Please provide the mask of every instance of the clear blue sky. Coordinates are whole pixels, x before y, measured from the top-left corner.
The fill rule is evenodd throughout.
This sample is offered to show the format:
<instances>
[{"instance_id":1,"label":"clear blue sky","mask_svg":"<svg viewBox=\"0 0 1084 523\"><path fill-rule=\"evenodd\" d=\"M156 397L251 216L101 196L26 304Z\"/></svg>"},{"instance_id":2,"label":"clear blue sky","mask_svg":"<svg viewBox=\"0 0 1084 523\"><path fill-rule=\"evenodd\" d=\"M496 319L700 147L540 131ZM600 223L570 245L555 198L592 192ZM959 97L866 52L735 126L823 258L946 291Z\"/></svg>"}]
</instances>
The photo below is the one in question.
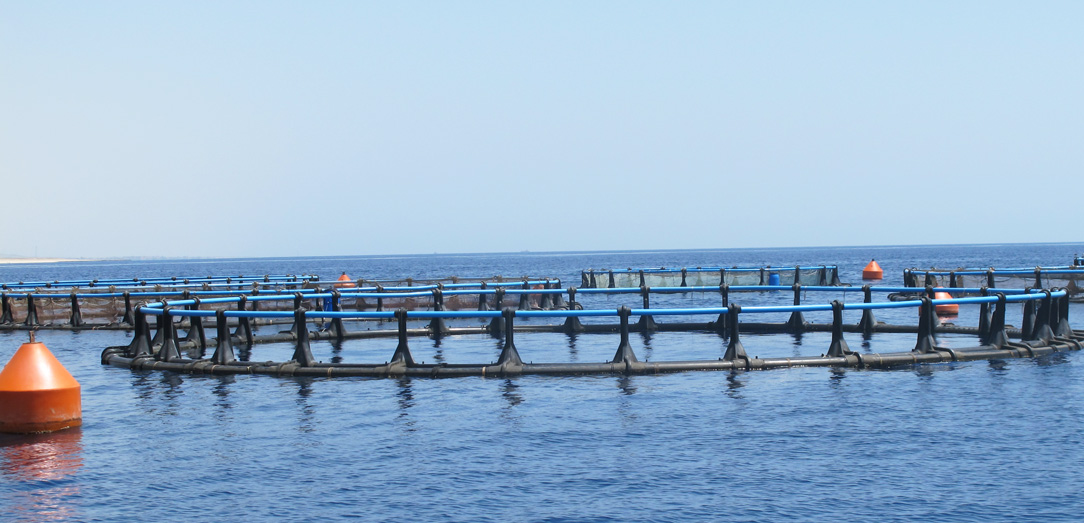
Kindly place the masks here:
<instances>
[{"instance_id":1,"label":"clear blue sky","mask_svg":"<svg viewBox=\"0 0 1084 523\"><path fill-rule=\"evenodd\" d=\"M143 256L271 256L409 253L1080 241L1084 188L1084 2L240 2L41 2L0 0L0 172L3 198L0 254L78 257Z\"/></svg>"}]
</instances>

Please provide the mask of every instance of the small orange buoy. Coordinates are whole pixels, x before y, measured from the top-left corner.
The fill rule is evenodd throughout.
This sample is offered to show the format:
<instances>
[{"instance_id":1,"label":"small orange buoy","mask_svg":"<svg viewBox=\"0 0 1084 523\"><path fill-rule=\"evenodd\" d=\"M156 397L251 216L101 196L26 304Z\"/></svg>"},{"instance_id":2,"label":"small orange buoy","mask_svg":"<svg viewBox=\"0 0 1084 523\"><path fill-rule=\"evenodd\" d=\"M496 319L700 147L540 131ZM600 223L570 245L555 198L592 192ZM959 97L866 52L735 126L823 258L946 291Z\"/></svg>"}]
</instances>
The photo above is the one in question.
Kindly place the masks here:
<instances>
[{"instance_id":1,"label":"small orange buoy","mask_svg":"<svg viewBox=\"0 0 1084 523\"><path fill-rule=\"evenodd\" d=\"M356 286L348 275L344 271L341 276L337 279L339 283L332 285L337 288L352 288ZM341 283L345 281L347 283Z\"/></svg>"},{"instance_id":2,"label":"small orange buoy","mask_svg":"<svg viewBox=\"0 0 1084 523\"><path fill-rule=\"evenodd\" d=\"M883 272L881 268L875 260L871 260L863 270L863 279L871 280L883 278Z\"/></svg>"},{"instance_id":3,"label":"small orange buoy","mask_svg":"<svg viewBox=\"0 0 1084 523\"><path fill-rule=\"evenodd\" d=\"M81 387L75 379L42 343L35 342L31 333L31 341L22 345L0 373L0 433L27 433L50 432L81 425Z\"/></svg>"},{"instance_id":4,"label":"small orange buoy","mask_svg":"<svg viewBox=\"0 0 1084 523\"><path fill-rule=\"evenodd\" d=\"M934 307L936 315L958 315L959 311L959 304L939 304ZM951 293L943 292L935 292L934 299L940 300L945 299L952 299Z\"/></svg>"}]
</instances>

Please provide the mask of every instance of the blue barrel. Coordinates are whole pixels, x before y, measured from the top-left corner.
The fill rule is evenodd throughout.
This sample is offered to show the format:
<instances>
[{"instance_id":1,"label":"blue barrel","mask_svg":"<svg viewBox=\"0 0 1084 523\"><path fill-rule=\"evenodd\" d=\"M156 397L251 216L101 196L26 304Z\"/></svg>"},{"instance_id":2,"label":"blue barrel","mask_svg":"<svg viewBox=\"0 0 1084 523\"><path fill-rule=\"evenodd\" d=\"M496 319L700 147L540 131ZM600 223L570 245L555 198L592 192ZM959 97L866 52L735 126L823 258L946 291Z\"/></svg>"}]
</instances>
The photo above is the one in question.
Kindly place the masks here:
<instances>
[{"instance_id":1,"label":"blue barrel","mask_svg":"<svg viewBox=\"0 0 1084 523\"><path fill-rule=\"evenodd\" d=\"M776 285L780 285L780 277L778 273L772 273L769 275L769 279L768 284L771 285L775 286Z\"/></svg>"}]
</instances>

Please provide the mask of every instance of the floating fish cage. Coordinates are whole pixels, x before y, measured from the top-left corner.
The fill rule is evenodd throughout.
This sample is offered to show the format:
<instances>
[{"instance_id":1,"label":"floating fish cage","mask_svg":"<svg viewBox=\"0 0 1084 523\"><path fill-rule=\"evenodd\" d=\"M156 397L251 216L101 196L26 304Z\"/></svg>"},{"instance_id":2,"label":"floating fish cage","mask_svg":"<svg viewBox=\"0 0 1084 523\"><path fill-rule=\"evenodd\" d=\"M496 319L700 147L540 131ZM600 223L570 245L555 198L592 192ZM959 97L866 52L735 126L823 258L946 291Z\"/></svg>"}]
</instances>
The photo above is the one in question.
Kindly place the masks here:
<instances>
[{"instance_id":1,"label":"floating fish cage","mask_svg":"<svg viewBox=\"0 0 1084 523\"><path fill-rule=\"evenodd\" d=\"M844 284L840 282L837 266L823 266L763 267L733 267L658 268L588 269L581 272L581 288L658 287L715 286L722 285L790 285L797 284L805 285L838 286Z\"/></svg>"},{"instance_id":2,"label":"floating fish cage","mask_svg":"<svg viewBox=\"0 0 1084 523\"><path fill-rule=\"evenodd\" d=\"M904 286L919 287L979 288L983 287L994 288L1065 288L1073 301L1084 300L1084 268L1080 262L1084 261L1076 258L1073 266L1060 266L1025 268L1008 268L1002 269L990 268L926 269L911 268L903 271Z\"/></svg>"},{"instance_id":3,"label":"floating fish cage","mask_svg":"<svg viewBox=\"0 0 1084 523\"><path fill-rule=\"evenodd\" d=\"M418 290L333 289L328 292L266 294L159 301L135 308L133 338L129 345L105 348L102 363L121 367L203 374L262 374L280 376L422 377L615 374L643 374L705 370L745 370L805 366L872 368L956 361L1029 357L1080 349L1084 334L1070 327L1068 294L1064 289L928 288L926 294L908 301L875 301L873 297L912 290L906 287L865 287L806 286L799 284L786 285L589 288L539 288L528 286ZM613 356L597 361L544 361L528 340L543 334L564 336L571 340L597 334L613 341ZM696 333L712 337L726 349L714 356L711 342L697 345L705 350L699 357L668 359L653 350L652 361L634 350L629 340L633 332L648 336L671 332ZM761 340L771 334L799 336L809 333L827 333L821 354L768 357L751 356L742 338ZM441 344L451 352L457 343L483 342L498 349L495 360L472 363L426 363L415 356L410 344ZM349 299L389 298L395 294L412 294L426 302L424 309L345 310L342 303ZM873 347L883 336L908 337L908 350L888 352L854 351L849 348L848 334ZM979 306L977 325L941 323L937 311L952 305ZM918 320L915 324L893 324L876 321L874 314L895 309L912 309ZM862 293L863 301L803 303L803 298L841 292ZM344 361L341 350L363 345L371 361ZM473 309L449 310L444 301L453 295L477 304ZM291 326L268 335L253 327L256 320ZM1021 304L1020 327L1013 327L1005 321L1011 304ZM258 353L272 345L290 356L266 362ZM313 349L315 341L340 353L324 362ZM675 305L693 299L717 301L715 306L680 307ZM594 307L614 300L639 301L641 306ZM778 301L793 296L792 304L748 305L754 301ZM279 305L256 311L245 305L275 301ZM936 291L970 296L934 299ZM859 322L844 322L844 313L861 314ZM829 321L808 321L806 315L824 315ZM518 297L512 307L505 301L509 295ZM666 307L651 307L652 301L667 303Z\"/></svg>"}]
</instances>

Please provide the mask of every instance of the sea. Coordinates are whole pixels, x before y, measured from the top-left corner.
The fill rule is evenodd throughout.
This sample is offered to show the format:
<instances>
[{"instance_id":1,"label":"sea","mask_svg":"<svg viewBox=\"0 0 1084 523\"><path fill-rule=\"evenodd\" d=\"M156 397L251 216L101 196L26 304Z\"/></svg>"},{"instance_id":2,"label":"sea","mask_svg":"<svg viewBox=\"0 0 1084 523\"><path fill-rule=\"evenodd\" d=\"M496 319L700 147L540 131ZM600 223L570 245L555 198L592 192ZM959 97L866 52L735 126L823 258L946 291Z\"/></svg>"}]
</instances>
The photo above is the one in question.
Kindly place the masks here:
<instances>
[{"instance_id":1,"label":"sea","mask_svg":"<svg viewBox=\"0 0 1084 523\"><path fill-rule=\"evenodd\" d=\"M808 368L645 375L482 377L429 379L287 378L264 376L200 376L102 366L99 356L105 347L130 343L131 332L40 330L37 335L82 385L83 427L48 435L0 435L0 521L202 521L647 522L707 521L886 522L1082 521L1084 510L1084 352L1066 352L1038 358L915 365L882 370ZM837 265L841 281L861 286L861 271L872 258L885 270L884 285L901 285L904 268L1065 266L1084 250L1084 243L473 254L448 254L231 259L119 260L0 266L0 282L169 276L315 274L330 282L344 272L355 278L380 279L530 275L561 278L563 286L577 285L584 268ZM633 333L633 345L641 359L721 358L727 341L713 333L658 333L651 339ZM551 333L516 337L521 354L563 354L576 362L611 357L618 344L615 334L569 336ZM827 335L748 335L742 340L750 355L819 354L827 350ZM496 359L499 340L482 335L439 339L411 338L416 359L455 358L458 347ZM849 335L852 351L907 350L914 338ZM29 336L26 331L0 331L0 358L4 363ZM1084 329L1084 312L1074 304L1072 324ZM914 322L913 311L877 319ZM752 304L764 296L734 295L732 300ZM612 298L639 307L640 295ZM370 343L374 340L347 340L344 350ZM324 360L329 349L314 341L313 350ZM952 338L948 343L977 345L977 340ZM962 309L959 322L968 322L975 312ZM845 299L862 300L852 288ZM252 359L265 359L257 345Z\"/></svg>"}]
</instances>

